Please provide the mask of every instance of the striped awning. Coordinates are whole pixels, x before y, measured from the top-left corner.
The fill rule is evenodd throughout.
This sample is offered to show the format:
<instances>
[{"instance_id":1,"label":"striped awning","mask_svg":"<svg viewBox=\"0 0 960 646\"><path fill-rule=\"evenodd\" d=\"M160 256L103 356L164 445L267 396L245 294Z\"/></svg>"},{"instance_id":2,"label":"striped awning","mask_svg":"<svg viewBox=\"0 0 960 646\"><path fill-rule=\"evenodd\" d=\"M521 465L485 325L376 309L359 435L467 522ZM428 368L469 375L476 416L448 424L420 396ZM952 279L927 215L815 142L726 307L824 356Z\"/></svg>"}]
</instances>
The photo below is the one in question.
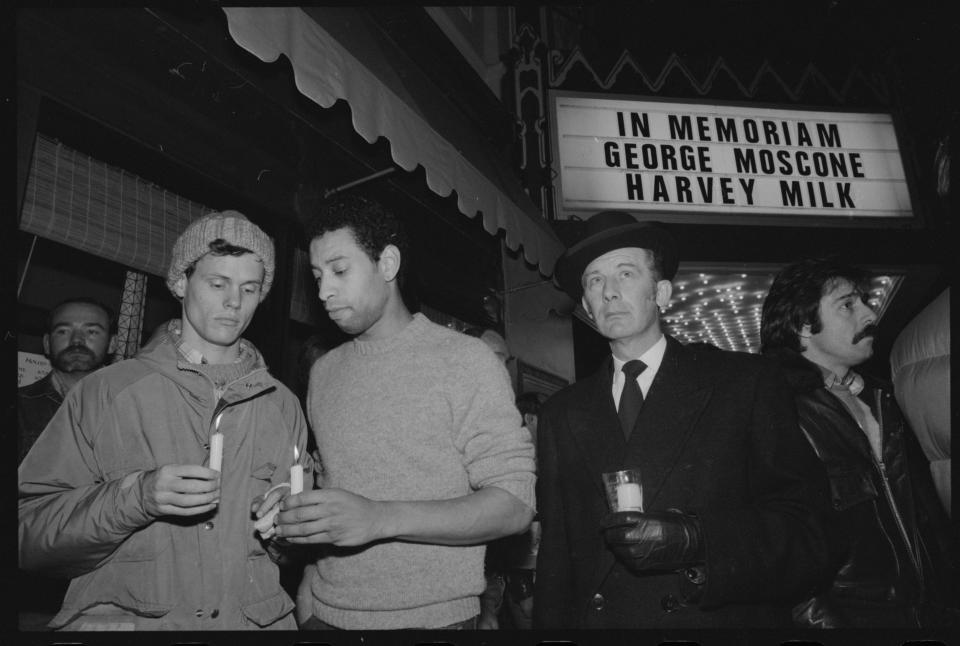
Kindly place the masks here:
<instances>
[{"instance_id":1,"label":"striped awning","mask_svg":"<svg viewBox=\"0 0 960 646\"><path fill-rule=\"evenodd\" d=\"M481 216L485 230L493 235L503 229L508 249L522 249L523 256L548 277L564 247L518 182L489 149L489 145L448 106L436 87L397 70L388 45L369 32L357 10L347 7L312 7L224 7L231 36L239 45L263 61L274 62L283 54L291 61L297 89L325 109L341 98L350 104L354 128L368 143L384 136L389 142L392 159L400 167L410 172L418 166L423 166L428 187L443 198L456 191L459 211L470 217Z\"/></svg>"}]
</instances>

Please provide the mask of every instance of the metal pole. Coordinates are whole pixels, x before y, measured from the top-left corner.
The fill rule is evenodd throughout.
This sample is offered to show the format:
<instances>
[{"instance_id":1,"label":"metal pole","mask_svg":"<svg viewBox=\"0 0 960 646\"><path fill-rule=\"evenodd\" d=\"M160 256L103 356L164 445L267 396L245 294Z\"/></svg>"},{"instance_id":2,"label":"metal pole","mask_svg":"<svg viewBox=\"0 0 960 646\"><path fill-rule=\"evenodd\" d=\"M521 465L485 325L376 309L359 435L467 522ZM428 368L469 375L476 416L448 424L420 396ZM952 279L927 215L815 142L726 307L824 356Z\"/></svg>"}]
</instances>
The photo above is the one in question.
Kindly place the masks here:
<instances>
[{"instance_id":1,"label":"metal pole","mask_svg":"<svg viewBox=\"0 0 960 646\"><path fill-rule=\"evenodd\" d=\"M388 174L393 172L397 169L394 167L390 167L354 181L347 183L335 188L326 190L324 193L324 199L329 198L330 196L347 189Z\"/></svg>"},{"instance_id":2,"label":"metal pole","mask_svg":"<svg viewBox=\"0 0 960 646\"><path fill-rule=\"evenodd\" d=\"M29 268L32 256L37 239L38 235L34 235L31 244L27 259L18 285L17 294L17 299L19 300L23 284Z\"/></svg>"},{"instance_id":3,"label":"metal pole","mask_svg":"<svg viewBox=\"0 0 960 646\"><path fill-rule=\"evenodd\" d=\"M526 283L519 285L497 292L499 294L504 295L509 294L545 284L549 284L553 282L551 279L546 279L533 282Z\"/></svg>"}]
</instances>

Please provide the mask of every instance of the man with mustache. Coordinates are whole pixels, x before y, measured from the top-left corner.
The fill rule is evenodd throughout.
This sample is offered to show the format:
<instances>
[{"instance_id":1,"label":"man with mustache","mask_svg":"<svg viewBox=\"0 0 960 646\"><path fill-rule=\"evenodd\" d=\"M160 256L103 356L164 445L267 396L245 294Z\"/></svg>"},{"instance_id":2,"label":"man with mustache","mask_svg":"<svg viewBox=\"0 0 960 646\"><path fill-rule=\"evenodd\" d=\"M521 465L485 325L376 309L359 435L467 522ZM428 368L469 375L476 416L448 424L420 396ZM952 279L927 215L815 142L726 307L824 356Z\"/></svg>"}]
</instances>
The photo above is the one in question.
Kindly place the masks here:
<instances>
[{"instance_id":1,"label":"man with mustache","mask_svg":"<svg viewBox=\"0 0 960 646\"><path fill-rule=\"evenodd\" d=\"M109 362L116 346L116 319L111 309L93 298L82 296L67 299L54 306L47 316L47 330L42 339L44 353L51 363L51 371L42 379L18 389L17 399L19 464L25 456L62 403L67 392L81 379ZM26 630L43 627L59 609L69 581L65 579L48 577L18 570L18 604L20 628Z\"/></svg>"},{"instance_id":2,"label":"man with mustache","mask_svg":"<svg viewBox=\"0 0 960 646\"><path fill-rule=\"evenodd\" d=\"M49 312L47 330L42 339L44 352L51 364L51 371L43 378L18 390L18 429L19 461L21 461L61 404L66 394L80 379L106 364L116 345L116 321L111 309L89 297L78 297L61 301Z\"/></svg>"},{"instance_id":3,"label":"man with mustache","mask_svg":"<svg viewBox=\"0 0 960 646\"><path fill-rule=\"evenodd\" d=\"M907 427L888 385L852 370L872 356L878 317L868 304L868 273L834 259L803 259L778 272L763 306L761 330L762 352L780 362L793 389L800 426L828 471L834 512L830 524L848 543L832 579L794 609L794 621L802 627L926 627L941 623L948 616L930 603L936 589L932 581L944 567L933 563L938 545L928 537L925 544L920 518L938 512L929 475L915 439Z\"/></svg>"},{"instance_id":4,"label":"man with mustache","mask_svg":"<svg viewBox=\"0 0 960 646\"><path fill-rule=\"evenodd\" d=\"M729 628L789 626L791 606L828 572L829 541L819 517L828 505L823 471L798 428L786 383L773 363L745 353L726 352L703 344L684 345L663 333L659 314L669 304L679 259L676 243L669 231L620 211L603 211L587 219L585 237L570 247L559 260L555 273L560 287L583 306L609 344L611 354L599 371L552 396L541 409L538 434L538 495L542 537L537 559L533 614L534 628ZM636 467L642 476L642 510L608 513L601 474Z\"/></svg>"}]
</instances>

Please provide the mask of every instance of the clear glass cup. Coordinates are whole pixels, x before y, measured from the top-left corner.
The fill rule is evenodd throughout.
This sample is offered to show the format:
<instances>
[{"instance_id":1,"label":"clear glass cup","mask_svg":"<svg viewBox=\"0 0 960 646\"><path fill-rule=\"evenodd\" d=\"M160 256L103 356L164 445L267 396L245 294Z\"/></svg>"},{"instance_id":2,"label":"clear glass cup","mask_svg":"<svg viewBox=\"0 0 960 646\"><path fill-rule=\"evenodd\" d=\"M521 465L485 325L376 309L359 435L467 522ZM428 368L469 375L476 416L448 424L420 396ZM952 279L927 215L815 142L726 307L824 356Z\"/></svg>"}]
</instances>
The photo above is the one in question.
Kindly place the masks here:
<instances>
[{"instance_id":1,"label":"clear glass cup","mask_svg":"<svg viewBox=\"0 0 960 646\"><path fill-rule=\"evenodd\" d=\"M603 481L609 507L612 512L625 511L643 511L643 491L640 470L633 468L602 474Z\"/></svg>"}]
</instances>

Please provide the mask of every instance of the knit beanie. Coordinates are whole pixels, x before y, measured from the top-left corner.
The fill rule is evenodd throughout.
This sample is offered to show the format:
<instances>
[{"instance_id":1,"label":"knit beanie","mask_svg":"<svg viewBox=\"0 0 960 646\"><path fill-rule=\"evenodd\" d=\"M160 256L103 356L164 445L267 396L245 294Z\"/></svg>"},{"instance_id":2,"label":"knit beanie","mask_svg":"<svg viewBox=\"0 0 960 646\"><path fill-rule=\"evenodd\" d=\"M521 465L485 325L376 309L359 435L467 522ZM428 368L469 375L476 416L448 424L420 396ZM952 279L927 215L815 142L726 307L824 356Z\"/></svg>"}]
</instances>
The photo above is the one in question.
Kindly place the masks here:
<instances>
[{"instance_id":1,"label":"knit beanie","mask_svg":"<svg viewBox=\"0 0 960 646\"><path fill-rule=\"evenodd\" d=\"M167 286L176 297L174 286L189 266L210 251L209 244L219 238L232 245L248 249L260 258L264 266L264 277L260 297L260 302L267 296L272 284L274 272L274 246L270 237L242 214L232 209L208 214L192 222L183 232L176 241L173 248L167 279Z\"/></svg>"}]
</instances>

